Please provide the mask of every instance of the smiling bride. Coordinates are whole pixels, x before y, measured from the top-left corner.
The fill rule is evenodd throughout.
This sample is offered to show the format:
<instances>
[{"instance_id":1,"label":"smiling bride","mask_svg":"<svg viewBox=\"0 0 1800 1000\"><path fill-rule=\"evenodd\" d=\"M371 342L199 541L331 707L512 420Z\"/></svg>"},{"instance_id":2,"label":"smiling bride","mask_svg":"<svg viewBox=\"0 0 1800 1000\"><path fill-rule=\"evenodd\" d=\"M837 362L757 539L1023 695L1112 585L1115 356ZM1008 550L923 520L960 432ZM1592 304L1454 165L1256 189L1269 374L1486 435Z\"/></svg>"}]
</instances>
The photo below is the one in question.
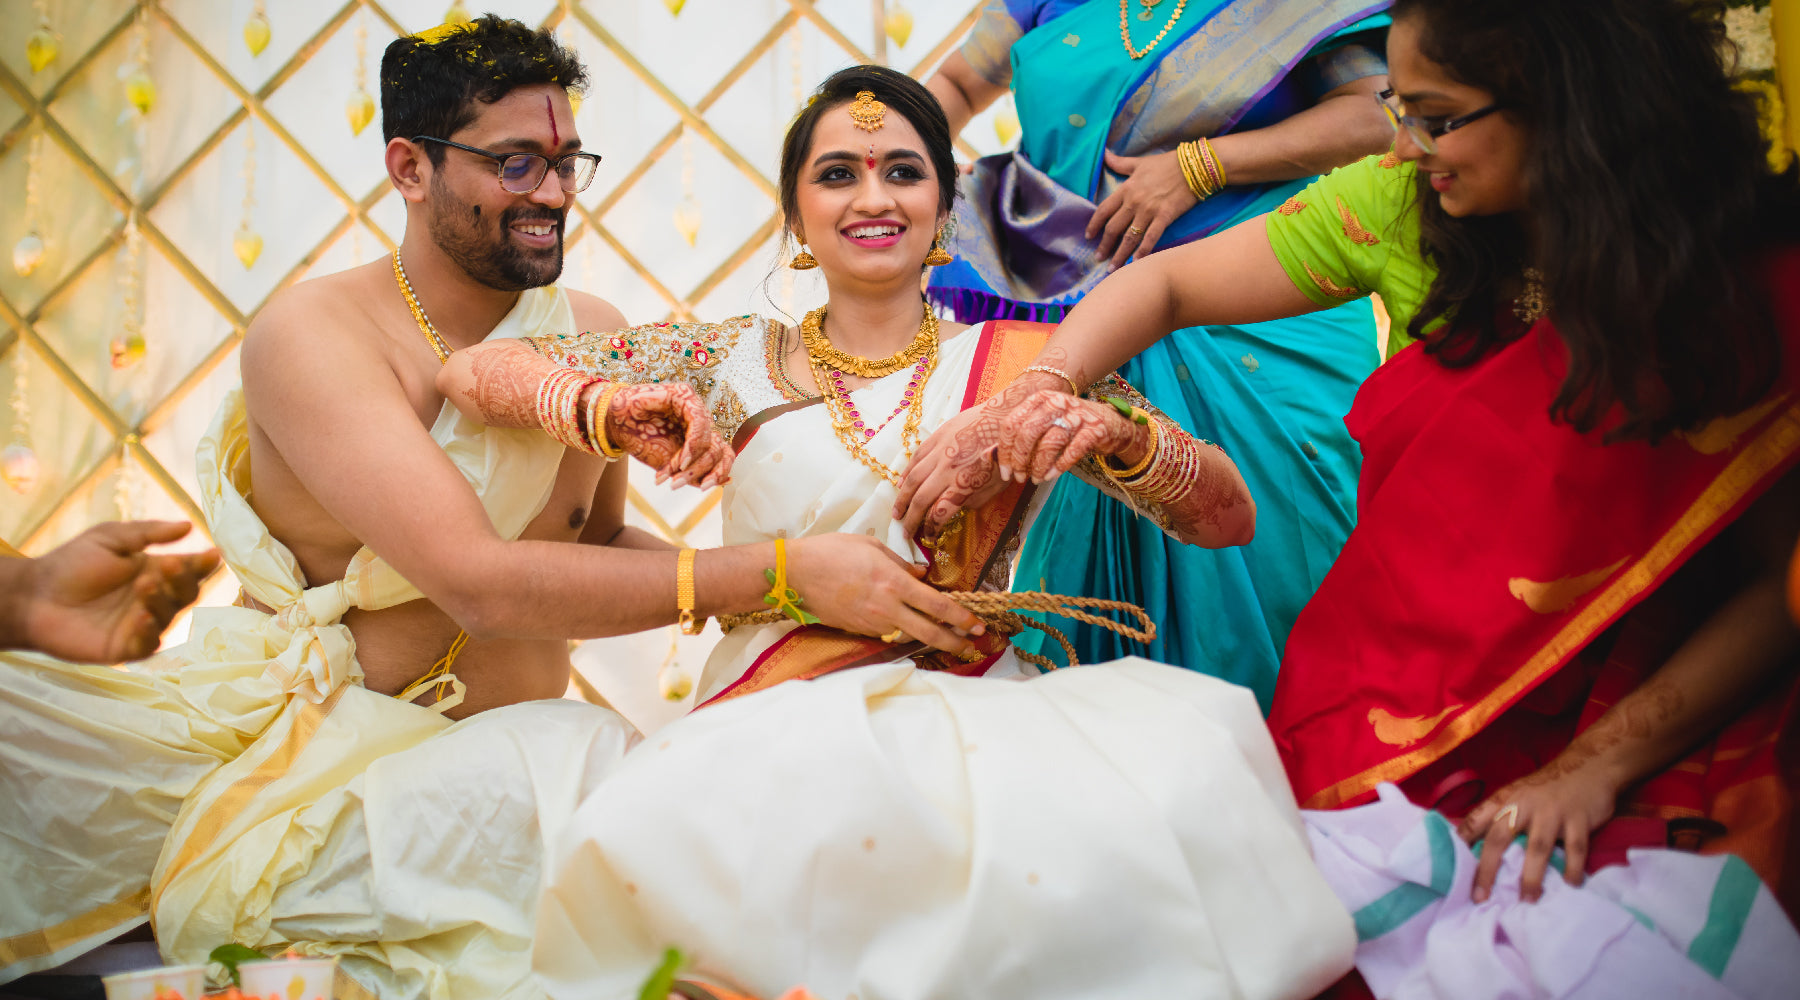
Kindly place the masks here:
<instances>
[{"instance_id":1,"label":"smiling bride","mask_svg":"<svg viewBox=\"0 0 1800 1000\"><path fill-rule=\"evenodd\" d=\"M1347 969L1354 938L1348 917L1312 866L1295 807L1251 693L1207 676L1143 661L1037 674L1010 649L992 605L968 632L862 592L878 588L855 572L811 574L812 595L788 587L778 548L767 614L735 619L698 679L700 709L660 730L588 797L559 841L539 915L535 969L553 996L629 995L671 947L690 956L694 974L766 997L803 985L821 996L1038 998L1196 991L1248 997L1310 997ZM938 102L912 78L870 65L835 73L793 122L783 145L779 190L788 229L801 246L790 267L821 270L830 298L794 329L761 316L487 343L456 352L437 385L468 418L608 444L618 385L659 381L691 394L690 420L710 420L731 447L698 447L669 465L683 482L725 485L725 543L864 534L940 592L1000 592L1042 486L1067 470L1113 494L1184 542L1216 548L1247 542L1256 510L1230 457L1183 431L1115 375L1084 396L1049 389L1009 402L1043 423L1054 447L990 503L930 535L896 521L897 479L922 438L962 409L983 404L1033 360L1053 328L1028 322L940 323L920 296L923 269L947 260L942 231L956 193L950 134ZM870 609L844 629L826 627L806 612L806 600Z\"/></svg>"}]
</instances>

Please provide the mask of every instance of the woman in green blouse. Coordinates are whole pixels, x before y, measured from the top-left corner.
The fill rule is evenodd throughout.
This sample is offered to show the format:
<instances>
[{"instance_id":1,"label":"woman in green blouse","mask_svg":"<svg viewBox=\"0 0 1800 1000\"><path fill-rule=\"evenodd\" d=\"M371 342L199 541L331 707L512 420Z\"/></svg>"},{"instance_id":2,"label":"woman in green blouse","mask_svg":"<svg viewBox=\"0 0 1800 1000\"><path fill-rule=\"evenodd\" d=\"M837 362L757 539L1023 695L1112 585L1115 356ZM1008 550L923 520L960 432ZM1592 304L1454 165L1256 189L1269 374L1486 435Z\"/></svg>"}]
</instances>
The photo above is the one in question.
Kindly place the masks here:
<instances>
[{"instance_id":1,"label":"woman in green blouse","mask_svg":"<svg viewBox=\"0 0 1800 1000\"><path fill-rule=\"evenodd\" d=\"M1578 883L1588 862L1697 832L1746 861L1800 911L1800 877L1781 865L1796 792L1781 764L1800 742L1800 633L1783 612L1784 560L1800 530L1800 218L1794 172L1772 174L1751 98L1730 85L1719 5L1680 0L1398 0L1388 44L1393 151L1331 172L1268 214L1202 241L1154 255L1109 276L1067 318L1036 361L1067 373L1077 389L1176 327L1264 322L1379 292L1392 318L1387 362L1364 385L1348 423L1364 450L1357 528L1288 639L1269 722L1301 804L1326 809L1368 802L1381 781L1463 821L1463 837L1488 839L1473 892L1485 900L1508 841L1528 837L1520 895L1536 899L1555 844L1567 848L1567 881ZM905 474L895 515L939 521L1015 479L1047 480L1066 468L1067 434L1044 416L1043 398L1070 391L1058 375L1033 371L934 434Z\"/></svg>"}]
</instances>

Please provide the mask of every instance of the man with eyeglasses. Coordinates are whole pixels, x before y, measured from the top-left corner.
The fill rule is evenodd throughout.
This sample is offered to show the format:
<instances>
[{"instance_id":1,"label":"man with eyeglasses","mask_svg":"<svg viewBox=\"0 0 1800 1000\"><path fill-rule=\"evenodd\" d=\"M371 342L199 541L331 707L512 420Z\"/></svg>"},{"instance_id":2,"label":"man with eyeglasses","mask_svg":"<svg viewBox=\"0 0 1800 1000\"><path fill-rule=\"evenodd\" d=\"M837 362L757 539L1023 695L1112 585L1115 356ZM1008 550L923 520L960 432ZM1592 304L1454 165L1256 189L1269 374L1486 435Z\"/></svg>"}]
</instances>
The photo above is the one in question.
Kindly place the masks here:
<instances>
[{"instance_id":1,"label":"man with eyeglasses","mask_svg":"<svg viewBox=\"0 0 1800 1000\"><path fill-rule=\"evenodd\" d=\"M201 963L220 944L343 956L346 971L379 996L534 996L527 963L543 842L637 737L613 712L561 698L570 682L569 639L626 633L673 623L675 554L661 541L622 523L627 468L533 431L488 428L462 421L433 385L444 357L481 340L627 327L617 309L592 296L558 289L565 223L574 197L591 183L599 157L582 149L568 93L585 85L584 67L547 32L492 16L395 40L382 59L385 165L406 209L405 239L391 256L283 290L252 322L241 351L243 390L230 393L197 458L207 525L243 589L234 607L197 611L189 643L131 672L43 661L0 664L0 783L8 800L0 819L0 983L62 963L151 919L165 960ZM690 386L634 385L570 412L573 441L658 460L660 472L682 474L677 459L724 449ZM742 579L733 592L747 611L765 588L755 556L719 549L713 571ZM726 457L693 478L717 482L730 466Z\"/></svg>"}]
</instances>

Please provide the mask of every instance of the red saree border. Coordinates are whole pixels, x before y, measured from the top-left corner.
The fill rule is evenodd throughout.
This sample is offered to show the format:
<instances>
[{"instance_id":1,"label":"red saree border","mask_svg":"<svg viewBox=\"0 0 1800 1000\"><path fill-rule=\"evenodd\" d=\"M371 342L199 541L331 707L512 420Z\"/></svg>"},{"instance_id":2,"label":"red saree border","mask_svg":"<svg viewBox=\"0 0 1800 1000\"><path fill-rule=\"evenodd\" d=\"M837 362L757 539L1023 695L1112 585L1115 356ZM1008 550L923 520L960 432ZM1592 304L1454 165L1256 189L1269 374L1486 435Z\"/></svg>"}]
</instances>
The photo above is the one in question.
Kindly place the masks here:
<instances>
[{"instance_id":1,"label":"red saree border","mask_svg":"<svg viewBox=\"0 0 1800 1000\"><path fill-rule=\"evenodd\" d=\"M1597 591L1574 616L1516 670L1481 699L1444 723L1422 744L1305 796L1303 808L1320 809L1336 808L1372 792L1383 781L1400 781L1440 758L1476 734L1577 653L1628 610L1663 583L1689 557L1727 525L1735 513L1750 500L1758 485L1772 482L1800 460L1800 402L1777 414L1715 477L1649 550L1610 584Z\"/></svg>"}]
</instances>

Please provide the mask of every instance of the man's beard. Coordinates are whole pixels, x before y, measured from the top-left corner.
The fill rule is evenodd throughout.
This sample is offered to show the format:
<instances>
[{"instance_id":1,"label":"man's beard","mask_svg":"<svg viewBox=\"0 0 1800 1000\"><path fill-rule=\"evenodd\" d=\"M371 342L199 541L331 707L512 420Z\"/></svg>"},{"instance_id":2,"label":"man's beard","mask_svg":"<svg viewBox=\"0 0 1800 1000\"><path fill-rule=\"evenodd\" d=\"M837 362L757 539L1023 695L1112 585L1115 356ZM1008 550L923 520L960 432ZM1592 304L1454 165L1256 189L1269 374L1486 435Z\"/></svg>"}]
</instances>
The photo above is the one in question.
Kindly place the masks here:
<instances>
[{"instance_id":1,"label":"man's beard","mask_svg":"<svg viewBox=\"0 0 1800 1000\"><path fill-rule=\"evenodd\" d=\"M496 290L514 292L551 284L559 278L563 265L562 233L564 213L535 207L510 207L498 217L498 238L487 235L477 206L459 207L449 189L433 178L433 208L428 218L428 233L436 245L475 282ZM540 254L523 251L510 240L510 227L518 222L547 223L555 227L557 239L553 247Z\"/></svg>"}]
</instances>

